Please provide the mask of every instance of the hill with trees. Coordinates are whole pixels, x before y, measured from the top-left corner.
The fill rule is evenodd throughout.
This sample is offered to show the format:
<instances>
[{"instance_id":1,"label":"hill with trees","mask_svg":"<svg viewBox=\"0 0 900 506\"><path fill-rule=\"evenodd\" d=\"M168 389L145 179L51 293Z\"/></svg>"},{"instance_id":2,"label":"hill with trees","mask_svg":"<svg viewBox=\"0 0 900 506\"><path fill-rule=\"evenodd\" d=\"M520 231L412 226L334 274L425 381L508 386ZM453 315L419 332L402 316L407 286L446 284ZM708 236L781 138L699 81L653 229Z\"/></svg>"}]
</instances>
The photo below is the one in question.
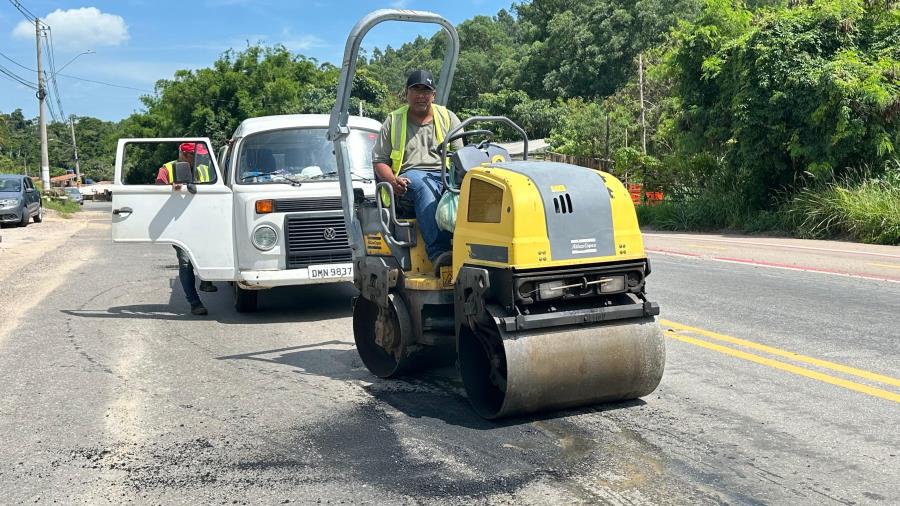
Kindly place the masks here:
<instances>
[{"instance_id":1,"label":"hill with trees","mask_svg":"<svg viewBox=\"0 0 900 506\"><path fill-rule=\"evenodd\" d=\"M815 237L840 236L896 244L900 241L900 167L896 152L900 137L900 11L895 0L603 0L534 0L514 4L492 16L477 16L459 23L461 54L449 105L463 117L479 114L506 115L524 127L532 138L549 137L554 152L605 159L610 171L648 186L661 186L668 198L660 205L640 208L642 222L665 228L763 230ZM331 111L339 69L280 47L254 47L226 51L209 68L180 72L156 83L155 93L142 98L145 109L116 124L81 117L78 127L83 172L109 167L116 137L206 135L221 145L244 118L270 114ZM445 43L442 33L393 47L377 48L361 58L351 107L379 120L402 101L399 97L408 70L425 67L438 74ZM19 165L26 151L30 165L37 158L34 143L34 123L13 112L0 121L0 171ZM51 143L51 162L55 167L67 164L64 142ZM65 140L64 125L53 123L51 137ZM514 137L509 129L497 128L500 138Z\"/></svg>"}]
</instances>

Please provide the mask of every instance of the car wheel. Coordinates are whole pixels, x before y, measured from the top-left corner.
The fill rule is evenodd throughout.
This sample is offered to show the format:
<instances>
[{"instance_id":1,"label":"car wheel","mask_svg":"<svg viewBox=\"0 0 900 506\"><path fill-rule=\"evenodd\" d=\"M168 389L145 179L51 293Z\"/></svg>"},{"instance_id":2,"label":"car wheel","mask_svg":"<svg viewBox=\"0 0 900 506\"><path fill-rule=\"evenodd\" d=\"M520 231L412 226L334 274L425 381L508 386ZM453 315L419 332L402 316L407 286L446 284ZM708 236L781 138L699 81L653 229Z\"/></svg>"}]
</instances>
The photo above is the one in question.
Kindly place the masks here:
<instances>
[{"instance_id":1,"label":"car wheel","mask_svg":"<svg viewBox=\"0 0 900 506\"><path fill-rule=\"evenodd\" d=\"M20 221L18 225L21 227L25 227L28 225L30 218L28 214L27 208L24 208L23 211L22 219Z\"/></svg>"},{"instance_id":2,"label":"car wheel","mask_svg":"<svg viewBox=\"0 0 900 506\"><path fill-rule=\"evenodd\" d=\"M254 290L246 290L241 288L237 283L233 283L233 302L235 310L240 313L253 312L257 310L258 306L258 291Z\"/></svg>"},{"instance_id":3,"label":"car wheel","mask_svg":"<svg viewBox=\"0 0 900 506\"><path fill-rule=\"evenodd\" d=\"M35 223L41 223L43 220L43 208L44 207L40 206L37 214L33 218Z\"/></svg>"}]
</instances>

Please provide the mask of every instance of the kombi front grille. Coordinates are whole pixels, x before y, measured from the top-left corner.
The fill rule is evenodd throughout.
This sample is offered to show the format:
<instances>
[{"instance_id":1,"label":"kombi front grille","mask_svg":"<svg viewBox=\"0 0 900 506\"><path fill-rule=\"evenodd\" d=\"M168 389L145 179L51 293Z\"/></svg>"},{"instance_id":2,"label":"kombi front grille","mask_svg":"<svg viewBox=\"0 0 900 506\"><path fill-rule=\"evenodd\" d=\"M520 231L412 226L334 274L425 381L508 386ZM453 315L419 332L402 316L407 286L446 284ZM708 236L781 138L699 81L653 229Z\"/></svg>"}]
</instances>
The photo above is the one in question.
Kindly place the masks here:
<instances>
[{"instance_id":1,"label":"kombi front grille","mask_svg":"<svg viewBox=\"0 0 900 506\"><path fill-rule=\"evenodd\" d=\"M326 217L288 216L285 220L285 230L287 247L286 256L286 264L288 269L304 268L312 264L324 263L347 262L353 260L344 220L342 215Z\"/></svg>"},{"instance_id":2,"label":"kombi front grille","mask_svg":"<svg viewBox=\"0 0 900 506\"><path fill-rule=\"evenodd\" d=\"M275 201L275 212L295 212L316 211L339 210L343 209L340 197L321 197L319 198L289 199L280 199Z\"/></svg>"}]
</instances>

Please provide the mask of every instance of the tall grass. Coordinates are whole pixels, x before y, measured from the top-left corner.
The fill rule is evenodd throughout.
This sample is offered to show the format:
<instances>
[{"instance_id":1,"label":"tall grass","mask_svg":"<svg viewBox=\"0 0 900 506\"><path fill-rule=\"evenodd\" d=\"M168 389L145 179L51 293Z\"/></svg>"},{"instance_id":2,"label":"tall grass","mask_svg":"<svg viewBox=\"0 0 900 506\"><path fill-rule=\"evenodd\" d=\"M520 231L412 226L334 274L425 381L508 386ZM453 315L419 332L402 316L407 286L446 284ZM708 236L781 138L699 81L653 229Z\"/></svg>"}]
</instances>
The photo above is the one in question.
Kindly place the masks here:
<instances>
[{"instance_id":1,"label":"tall grass","mask_svg":"<svg viewBox=\"0 0 900 506\"><path fill-rule=\"evenodd\" d=\"M835 181L823 186L807 188L795 196L789 207L790 212L797 218L799 236L816 238L842 237L862 242L895 245L900 244L900 171L888 171L883 177L875 179L867 179L857 182L846 180L842 182Z\"/></svg>"},{"instance_id":2,"label":"tall grass","mask_svg":"<svg viewBox=\"0 0 900 506\"><path fill-rule=\"evenodd\" d=\"M69 218L72 214L81 211L81 206L73 201L69 200L62 200L46 197L42 199L42 204L45 209L51 209L57 211L62 218Z\"/></svg>"},{"instance_id":3,"label":"tall grass","mask_svg":"<svg viewBox=\"0 0 900 506\"><path fill-rule=\"evenodd\" d=\"M789 230L791 226L786 222L789 217L778 211L750 211L738 197L724 193L709 193L674 201L668 200L656 205L644 205L636 207L640 225L662 230L683 231L718 231L729 230L749 233L766 232L776 232L783 233Z\"/></svg>"},{"instance_id":4,"label":"tall grass","mask_svg":"<svg viewBox=\"0 0 900 506\"><path fill-rule=\"evenodd\" d=\"M703 194L677 201L665 201L655 206L637 206L640 225L662 230L685 231L736 231L750 233L766 232L808 238L830 239L836 238L868 243L900 245L900 164L877 178L858 175L854 178L808 187L791 197L785 196L785 203L768 210L750 210L737 198L724 193Z\"/></svg>"}]
</instances>

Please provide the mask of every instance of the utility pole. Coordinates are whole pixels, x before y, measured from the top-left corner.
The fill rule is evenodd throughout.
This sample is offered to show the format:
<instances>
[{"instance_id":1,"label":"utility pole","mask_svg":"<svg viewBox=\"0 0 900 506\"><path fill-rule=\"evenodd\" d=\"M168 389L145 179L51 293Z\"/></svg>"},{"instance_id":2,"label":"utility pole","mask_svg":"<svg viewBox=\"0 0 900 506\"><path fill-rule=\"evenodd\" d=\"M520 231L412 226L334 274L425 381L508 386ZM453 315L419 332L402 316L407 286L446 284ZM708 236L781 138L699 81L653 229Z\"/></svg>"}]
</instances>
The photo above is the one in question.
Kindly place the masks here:
<instances>
[{"instance_id":1,"label":"utility pole","mask_svg":"<svg viewBox=\"0 0 900 506\"><path fill-rule=\"evenodd\" d=\"M639 55L639 78L640 100L640 115L642 134L642 154L647 155L646 142L646 131L645 114L644 91L644 83L643 60L642 52Z\"/></svg>"},{"instance_id":2,"label":"utility pole","mask_svg":"<svg viewBox=\"0 0 900 506\"><path fill-rule=\"evenodd\" d=\"M81 184L80 164L78 156L74 125L74 120L75 116L70 114L70 123L72 138L72 143L74 151L74 159L76 174L76 181L77 185Z\"/></svg>"},{"instance_id":3,"label":"utility pole","mask_svg":"<svg viewBox=\"0 0 900 506\"><path fill-rule=\"evenodd\" d=\"M610 116L608 108L606 111L606 117L605 140L605 152L604 157L608 162L610 155L609 147L610 137Z\"/></svg>"},{"instance_id":4,"label":"utility pole","mask_svg":"<svg viewBox=\"0 0 900 506\"><path fill-rule=\"evenodd\" d=\"M45 108L44 101L46 96L46 92L44 86L41 59L41 36L40 19L36 17L35 21L36 37L37 59L37 70L38 86L37 97L39 101L39 126L41 145L41 181L45 190L50 188L48 145L45 117Z\"/></svg>"}]
</instances>

